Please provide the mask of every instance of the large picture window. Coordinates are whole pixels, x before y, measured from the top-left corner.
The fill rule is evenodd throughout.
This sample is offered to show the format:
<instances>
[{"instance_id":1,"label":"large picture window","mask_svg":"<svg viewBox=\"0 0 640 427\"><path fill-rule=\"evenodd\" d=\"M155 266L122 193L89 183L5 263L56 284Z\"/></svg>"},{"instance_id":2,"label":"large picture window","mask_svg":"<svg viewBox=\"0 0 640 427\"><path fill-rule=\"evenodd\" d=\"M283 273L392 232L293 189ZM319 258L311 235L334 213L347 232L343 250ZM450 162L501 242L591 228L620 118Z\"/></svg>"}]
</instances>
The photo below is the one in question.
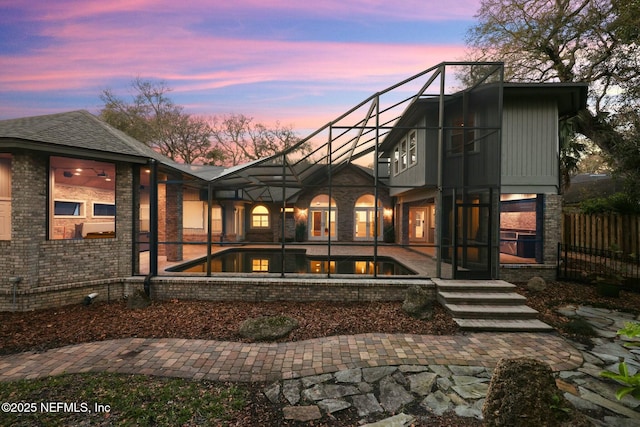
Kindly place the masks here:
<instances>
[{"instance_id":1,"label":"large picture window","mask_svg":"<svg viewBox=\"0 0 640 427\"><path fill-rule=\"evenodd\" d=\"M76 239L109 238L115 237L116 215L115 190L115 164L111 163L72 158L51 156L50 161L50 201L49 234L50 239Z\"/></svg>"}]
</instances>

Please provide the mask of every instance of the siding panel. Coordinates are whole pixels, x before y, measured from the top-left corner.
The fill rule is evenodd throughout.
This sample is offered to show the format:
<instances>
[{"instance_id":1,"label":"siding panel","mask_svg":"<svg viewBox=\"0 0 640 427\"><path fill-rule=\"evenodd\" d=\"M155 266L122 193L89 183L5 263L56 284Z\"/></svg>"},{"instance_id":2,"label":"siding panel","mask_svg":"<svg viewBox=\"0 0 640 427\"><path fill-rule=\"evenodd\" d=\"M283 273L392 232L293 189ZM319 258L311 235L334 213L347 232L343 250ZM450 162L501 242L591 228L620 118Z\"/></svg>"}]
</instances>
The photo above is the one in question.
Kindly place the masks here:
<instances>
[{"instance_id":1,"label":"siding panel","mask_svg":"<svg viewBox=\"0 0 640 427\"><path fill-rule=\"evenodd\" d=\"M524 99L506 99L504 107L502 157L502 186L541 186L556 187L558 183L558 116L556 104L553 99L542 99L538 100Z\"/></svg>"}]
</instances>

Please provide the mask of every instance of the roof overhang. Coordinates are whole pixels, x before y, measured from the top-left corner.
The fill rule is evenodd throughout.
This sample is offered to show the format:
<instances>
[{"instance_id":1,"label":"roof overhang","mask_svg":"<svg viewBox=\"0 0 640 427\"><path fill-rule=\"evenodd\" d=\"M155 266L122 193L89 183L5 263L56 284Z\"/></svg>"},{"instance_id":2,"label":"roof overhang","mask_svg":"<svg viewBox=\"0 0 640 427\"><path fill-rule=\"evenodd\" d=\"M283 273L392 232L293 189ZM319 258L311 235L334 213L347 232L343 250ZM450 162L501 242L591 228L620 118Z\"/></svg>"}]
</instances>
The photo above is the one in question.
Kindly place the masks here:
<instances>
[{"instance_id":1,"label":"roof overhang","mask_svg":"<svg viewBox=\"0 0 640 427\"><path fill-rule=\"evenodd\" d=\"M554 98L557 102L560 117L571 117L587 107L588 83L504 83L504 97L549 97Z\"/></svg>"},{"instance_id":2,"label":"roof overhang","mask_svg":"<svg viewBox=\"0 0 640 427\"><path fill-rule=\"evenodd\" d=\"M54 155L79 157L94 160L104 160L120 162L125 162L137 164L146 164L149 159L144 156L136 156L106 151L94 150L75 147L58 145L47 142L42 142L12 138L6 138L0 137L0 151L13 152L23 150L42 152Z\"/></svg>"}]
</instances>

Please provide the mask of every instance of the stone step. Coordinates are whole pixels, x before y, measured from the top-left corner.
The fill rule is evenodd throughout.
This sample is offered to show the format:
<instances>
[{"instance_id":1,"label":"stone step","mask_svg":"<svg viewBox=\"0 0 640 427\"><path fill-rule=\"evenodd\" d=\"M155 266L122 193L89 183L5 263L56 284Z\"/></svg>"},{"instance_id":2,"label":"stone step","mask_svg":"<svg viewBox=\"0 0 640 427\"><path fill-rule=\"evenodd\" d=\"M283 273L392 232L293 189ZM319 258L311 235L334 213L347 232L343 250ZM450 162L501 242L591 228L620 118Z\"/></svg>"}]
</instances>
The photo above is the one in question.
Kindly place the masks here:
<instances>
[{"instance_id":1,"label":"stone step","mask_svg":"<svg viewBox=\"0 0 640 427\"><path fill-rule=\"evenodd\" d=\"M505 332L546 332L553 331L552 327L536 319L468 319L454 318L454 321L459 325L462 330Z\"/></svg>"},{"instance_id":2,"label":"stone step","mask_svg":"<svg viewBox=\"0 0 640 427\"><path fill-rule=\"evenodd\" d=\"M442 291L459 292L512 292L517 287L510 283L500 280L454 280L432 279L432 280L437 286L438 290Z\"/></svg>"},{"instance_id":3,"label":"stone step","mask_svg":"<svg viewBox=\"0 0 640 427\"><path fill-rule=\"evenodd\" d=\"M526 297L513 292L506 293L502 292L451 292L438 290L438 300L444 304L454 304L458 303L471 304L509 305L520 305L526 303Z\"/></svg>"},{"instance_id":4,"label":"stone step","mask_svg":"<svg viewBox=\"0 0 640 427\"><path fill-rule=\"evenodd\" d=\"M538 313L537 311L525 305L507 305L463 304L445 304L444 307L451 313L454 318L476 319L535 319Z\"/></svg>"}]
</instances>

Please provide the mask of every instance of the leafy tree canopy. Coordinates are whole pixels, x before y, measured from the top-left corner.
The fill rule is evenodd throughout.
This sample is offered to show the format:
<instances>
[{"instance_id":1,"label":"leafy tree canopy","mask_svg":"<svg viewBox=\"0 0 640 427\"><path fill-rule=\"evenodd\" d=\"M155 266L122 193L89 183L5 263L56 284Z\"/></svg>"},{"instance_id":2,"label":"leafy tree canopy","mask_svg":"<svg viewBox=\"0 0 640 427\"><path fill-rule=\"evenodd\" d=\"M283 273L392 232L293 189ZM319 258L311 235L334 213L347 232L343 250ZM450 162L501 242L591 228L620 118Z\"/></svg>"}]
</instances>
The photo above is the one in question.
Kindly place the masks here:
<instances>
[{"instance_id":1,"label":"leafy tree canopy","mask_svg":"<svg viewBox=\"0 0 640 427\"><path fill-rule=\"evenodd\" d=\"M572 124L575 131L589 138L611 159L616 170L628 178L638 175L640 167L638 114L640 101L640 0L483 0L477 15L478 23L469 30L467 37L471 60L504 61L506 81L537 82L584 82L589 84L589 108L581 112Z\"/></svg>"}]
</instances>

